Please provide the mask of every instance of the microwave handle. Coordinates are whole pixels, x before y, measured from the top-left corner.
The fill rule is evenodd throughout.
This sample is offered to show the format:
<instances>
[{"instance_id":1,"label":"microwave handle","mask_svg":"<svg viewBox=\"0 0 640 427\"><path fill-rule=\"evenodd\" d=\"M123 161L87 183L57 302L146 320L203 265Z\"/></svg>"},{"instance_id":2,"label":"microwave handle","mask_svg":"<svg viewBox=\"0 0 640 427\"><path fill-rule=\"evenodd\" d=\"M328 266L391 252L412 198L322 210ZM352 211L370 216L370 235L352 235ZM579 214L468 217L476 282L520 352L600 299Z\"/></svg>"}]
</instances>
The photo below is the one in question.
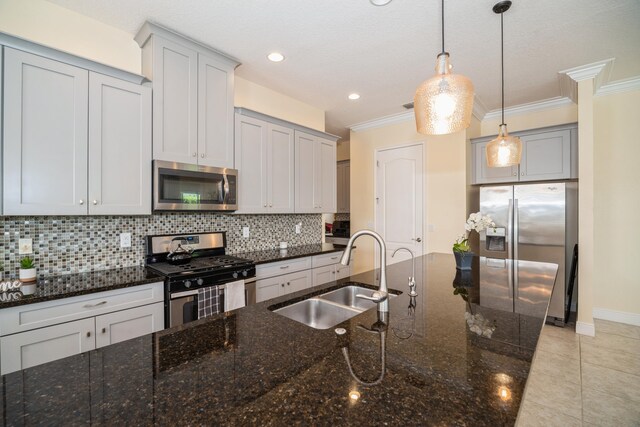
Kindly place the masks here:
<instances>
[{"instance_id":1,"label":"microwave handle","mask_svg":"<svg viewBox=\"0 0 640 427\"><path fill-rule=\"evenodd\" d=\"M226 203L227 199L227 195L229 194L229 186L228 179L226 174L223 174L223 195L222 199L223 203Z\"/></svg>"}]
</instances>

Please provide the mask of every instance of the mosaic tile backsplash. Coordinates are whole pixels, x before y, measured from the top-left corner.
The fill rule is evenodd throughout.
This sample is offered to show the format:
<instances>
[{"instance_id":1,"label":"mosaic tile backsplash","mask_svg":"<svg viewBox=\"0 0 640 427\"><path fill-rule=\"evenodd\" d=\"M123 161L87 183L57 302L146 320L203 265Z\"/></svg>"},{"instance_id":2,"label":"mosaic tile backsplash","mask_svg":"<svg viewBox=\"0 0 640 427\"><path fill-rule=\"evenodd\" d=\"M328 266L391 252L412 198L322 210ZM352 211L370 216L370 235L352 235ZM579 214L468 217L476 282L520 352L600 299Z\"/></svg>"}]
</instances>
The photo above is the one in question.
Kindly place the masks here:
<instances>
[{"instance_id":1,"label":"mosaic tile backsplash","mask_svg":"<svg viewBox=\"0 0 640 427\"><path fill-rule=\"evenodd\" d=\"M39 276L95 271L121 267L144 265L145 247L144 238L148 235L219 231L227 231L227 254L276 248L281 241L286 241L291 246L320 243L322 239L322 216L318 214L304 215L237 215L214 213L163 213L150 216L61 216L39 217L0 217L0 259L4 264L4 279L17 277L20 259L24 256L18 254L18 242L20 238L31 238L33 242L33 252L30 256L34 259ZM132 233L132 247L121 249L119 235L124 232ZM242 238L242 229L245 225L250 228L250 238ZM301 234L295 234L295 226L302 223Z\"/></svg>"}]
</instances>

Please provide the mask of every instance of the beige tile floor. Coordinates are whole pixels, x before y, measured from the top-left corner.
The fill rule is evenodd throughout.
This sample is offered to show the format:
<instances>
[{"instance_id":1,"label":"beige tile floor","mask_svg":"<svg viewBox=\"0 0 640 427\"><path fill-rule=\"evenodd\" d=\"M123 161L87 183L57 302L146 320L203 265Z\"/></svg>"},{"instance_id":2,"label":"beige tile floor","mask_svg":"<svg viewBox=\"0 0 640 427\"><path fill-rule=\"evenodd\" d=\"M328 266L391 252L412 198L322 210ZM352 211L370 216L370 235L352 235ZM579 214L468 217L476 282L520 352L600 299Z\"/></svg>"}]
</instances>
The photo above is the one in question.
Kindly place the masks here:
<instances>
[{"instance_id":1,"label":"beige tile floor","mask_svg":"<svg viewBox=\"0 0 640 427\"><path fill-rule=\"evenodd\" d=\"M574 330L545 325L539 341L517 422L518 427L541 426L547 427L556 426L640 426L640 327L601 320L596 320L596 337L588 337L575 334Z\"/></svg>"}]
</instances>

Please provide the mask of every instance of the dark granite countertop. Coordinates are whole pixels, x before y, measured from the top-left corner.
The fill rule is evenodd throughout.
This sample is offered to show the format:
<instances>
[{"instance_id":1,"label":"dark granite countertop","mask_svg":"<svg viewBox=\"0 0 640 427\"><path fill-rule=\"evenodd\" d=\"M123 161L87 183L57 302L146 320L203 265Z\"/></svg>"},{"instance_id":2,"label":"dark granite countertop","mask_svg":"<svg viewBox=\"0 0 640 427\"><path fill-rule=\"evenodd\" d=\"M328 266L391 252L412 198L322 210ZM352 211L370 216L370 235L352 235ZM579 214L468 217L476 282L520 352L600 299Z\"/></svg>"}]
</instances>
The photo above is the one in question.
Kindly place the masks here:
<instances>
[{"instance_id":1,"label":"dark granite countertop","mask_svg":"<svg viewBox=\"0 0 640 427\"><path fill-rule=\"evenodd\" d=\"M260 264L286 260L291 259L305 257L327 253L342 251L344 250L345 246L341 245L336 245L328 243L323 243L319 244L314 244L290 247L285 250L276 249L239 253L233 254L233 255L244 258L253 260L255 264Z\"/></svg>"},{"instance_id":2,"label":"dark granite countertop","mask_svg":"<svg viewBox=\"0 0 640 427\"><path fill-rule=\"evenodd\" d=\"M407 277L412 269L410 260L388 266L388 287L404 292L390 300L390 313L383 324L375 307L339 324L347 333L339 337L332 328L319 331L269 311L269 306L280 306L345 284L350 280L374 285L374 271L307 290L4 376L2 380L2 421L7 425L37 424L58 425L116 424L137 425L460 425L514 425L536 345L544 320L557 269L557 265L519 261L515 271L511 261L488 261L477 257L471 272L457 272L451 254L430 254L416 259L417 299L408 298ZM508 274L518 270L518 291L514 294ZM384 376L380 381L381 364L385 363ZM359 392L359 400L349 398Z\"/></svg>"},{"instance_id":3,"label":"dark granite countertop","mask_svg":"<svg viewBox=\"0 0 640 427\"><path fill-rule=\"evenodd\" d=\"M18 291L0 293L0 309L10 307L59 299L98 292L163 281L163 277L156 273L143 267L136 266L84 273L62 275L41 279L34 285L22 285ZM27 295L28 291L33 293Z\"/></svg>"}]
</instances>

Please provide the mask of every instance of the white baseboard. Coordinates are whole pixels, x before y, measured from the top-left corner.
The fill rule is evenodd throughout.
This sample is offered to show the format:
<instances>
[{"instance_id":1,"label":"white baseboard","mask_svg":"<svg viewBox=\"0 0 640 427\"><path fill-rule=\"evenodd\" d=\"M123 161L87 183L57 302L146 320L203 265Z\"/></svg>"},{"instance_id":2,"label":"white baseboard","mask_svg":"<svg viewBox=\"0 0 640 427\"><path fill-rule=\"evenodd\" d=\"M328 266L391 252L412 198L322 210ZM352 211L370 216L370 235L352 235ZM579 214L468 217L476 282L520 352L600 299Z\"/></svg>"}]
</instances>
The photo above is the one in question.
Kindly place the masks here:
<instances>
[{"instance_id":1,"label":"white baseboard","mask_svg":"<svg viewBox=\"0 0 640 427\"><path fill-rule=\"evenodd\" d=\"M593 317L599 319L622 323L631 325L640 326L640 314L636 313L631 313L601 308L593 308Z\"/></svg>"},{"instance_id":2,"label":"white baseboard","mask_svg":"<svg viewBox=\"0 0 640 427\"><path fill-rule=\"evenodd\" d=\"M595 336L595 329L594 324L590 323L582 322L576 322L576 333L583 335L590 336Z\"/></svg>"}]
</instances>

